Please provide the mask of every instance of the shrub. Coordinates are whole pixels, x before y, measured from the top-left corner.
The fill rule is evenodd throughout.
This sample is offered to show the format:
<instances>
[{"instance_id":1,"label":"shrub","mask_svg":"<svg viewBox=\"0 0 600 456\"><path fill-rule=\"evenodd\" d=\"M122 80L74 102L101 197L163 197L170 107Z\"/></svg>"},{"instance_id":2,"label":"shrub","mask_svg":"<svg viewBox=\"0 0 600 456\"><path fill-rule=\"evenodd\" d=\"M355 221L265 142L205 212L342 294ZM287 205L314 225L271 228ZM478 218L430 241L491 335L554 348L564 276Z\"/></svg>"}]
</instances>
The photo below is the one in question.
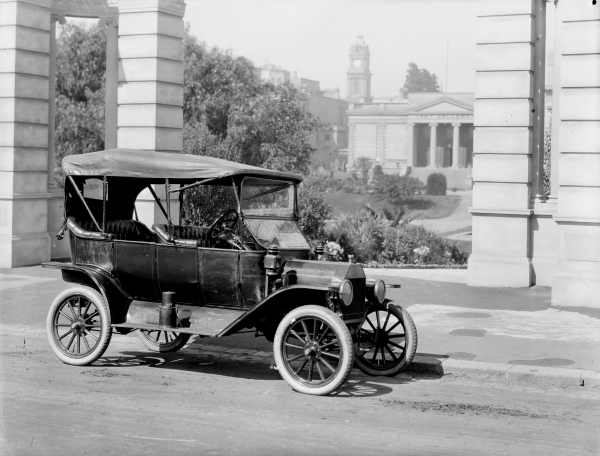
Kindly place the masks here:
<instances>
[{"instance_id":1,"label":"shrub","mask_svg":"<svg viewBox=\"0 0 600 456\"><path fill-rule=\"evenodd\" d=\"M316 185L311 185L311 182L305 182L300 186L298 197L299 225L303 233L311 240L318 240L325 237L325 223L331 216L332 212L332 208L326 203L321 195L322 193Z\"/></svg>"},{"instance_id":2,"label":"shrub","mask_svg":"<svg viewBox=\"0 0 600 456\"><path fill-rule=\"evenodd\" d=\"M374 261L385 264L424 264L453 265L464 264L468 256L454 243L443 238L419 226L404 224L397 226L393 226L381 216L370 211L364 210L358 213L345 216L338 220L327 231L328 239L338 243L343 250L345 256L353 254L358 262L368 263Z\"/></svg>"},{"instance_id":3,"label":"shrub","mask_svg":"<svg viewBox=\"0 0 600 456\"><path fill-rule=\"evenodd\" d=\"M384 234L386 227L386 222L382 217L375 215L375 217L371 211L363 210L357 213L345 215L339 219L328 229L327 236L329 240L338 243L342 248L346 256L352 254L357 261L363 262L376 261L379 253L382 249L384 238Z\"/></svg>"},{"instance_id":4,"label":"shrub","mask_svg":"<svg viewBox=\"0 0 600 456\"><path fill-rule=\"evenodd\" d=\"M379 262L390 264L398 263L407 264L426 264L447 265L466 264L467 256L456 244L433 233L420 226L404 224L397 227L391 227L386 231Z\"/></svg>"},{"instance_id":5,"label":"shrub","mask_svg":"<svg viewBox=\"0 0 600 456\"><path fill-rule=\"evenodd\" d=\"M428 176L427 181L426 191L427 195L446 195L447 185L446 177L440 173L433 173Z\"/></svg>"}]
</instances>

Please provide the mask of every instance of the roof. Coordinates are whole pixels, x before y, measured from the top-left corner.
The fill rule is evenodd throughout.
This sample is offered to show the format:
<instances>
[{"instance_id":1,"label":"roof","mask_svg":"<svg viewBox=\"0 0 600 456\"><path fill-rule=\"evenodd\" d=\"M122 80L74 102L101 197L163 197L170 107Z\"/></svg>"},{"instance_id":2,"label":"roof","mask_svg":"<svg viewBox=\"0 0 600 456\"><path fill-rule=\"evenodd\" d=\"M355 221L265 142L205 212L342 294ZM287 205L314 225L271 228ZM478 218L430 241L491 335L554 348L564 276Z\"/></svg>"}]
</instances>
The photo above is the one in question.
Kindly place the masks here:
<instances>
[{"instance_id":1,"label":"roof","mask_svg":"<svg viewBox=\"0 0 600 456\"><path fill-rule=\"evenodd\" d=\"M62 169L66 175L77 176L105 176L156 179L199 179L218 178L239 175L245 175L292 180L299 183L303 178L296 174L271 170L212 157L188 154L158 152L133 149L110 149L84 154L64 156L62 163Z\"/></svg>"}]
</instances>

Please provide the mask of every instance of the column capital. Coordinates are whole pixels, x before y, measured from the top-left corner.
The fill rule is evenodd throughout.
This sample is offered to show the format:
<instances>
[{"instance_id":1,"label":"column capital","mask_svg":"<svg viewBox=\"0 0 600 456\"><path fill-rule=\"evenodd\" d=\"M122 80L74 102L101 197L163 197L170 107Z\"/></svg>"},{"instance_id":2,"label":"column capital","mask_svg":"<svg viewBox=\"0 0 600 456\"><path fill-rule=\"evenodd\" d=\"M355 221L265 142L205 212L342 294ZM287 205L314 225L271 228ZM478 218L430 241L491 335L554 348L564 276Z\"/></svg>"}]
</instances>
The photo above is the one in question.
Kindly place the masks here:
<instances>
[{"instance_id":1,"label":"column capital","mask_svg":"<svg viewBox=\"0 0 600 456\"><path fill-rule=\"evenodd\" d=\"M440 122L428 122L428 125L431 127L437 127L439 123Z\"/></svg>"},{"instance_id":2,"label":"column capital","mask_svg":"<svg viewBox=\"0 0 600 456\"><path fill-rule=\"evenodd\" d=\"M65 16L61 14L55 13L51 13L50 17L51 19L51 21L61 23L59 24L64 25L66 21Z\"/></svg>"},{"instance_id":3,"label":"column capital","mask_svg":"<svg viewBox=\"0 0 600 456\"><path fill-rule=\"evenodd\" d=\"M170 14L176 16L183 17L185 10L185 4L184 0L117 0L119 12L125 13L140 12L156 12Z\"/></svg>"},{"instance_id":4,"label":"column capital","mask_svg":"<svg viewBox=\"0 0 600 456\"><path fill-rule=\"evenodd\" d=\"M110 27L117 27L118 25L118 17L116 16L111 15L107 16L103 16L99 18L99 26L107 28Z\"/></svg>"},{"instance_id":5,"label":"column capital","mask_svg":"<svg viewBox=\"0 0 600 456\"><path fill-rule=\"evenodd\" d=\"M460 122L452 122L452 126L455 128L459 127L463 124Z\"/></svg>"}]
</instances>

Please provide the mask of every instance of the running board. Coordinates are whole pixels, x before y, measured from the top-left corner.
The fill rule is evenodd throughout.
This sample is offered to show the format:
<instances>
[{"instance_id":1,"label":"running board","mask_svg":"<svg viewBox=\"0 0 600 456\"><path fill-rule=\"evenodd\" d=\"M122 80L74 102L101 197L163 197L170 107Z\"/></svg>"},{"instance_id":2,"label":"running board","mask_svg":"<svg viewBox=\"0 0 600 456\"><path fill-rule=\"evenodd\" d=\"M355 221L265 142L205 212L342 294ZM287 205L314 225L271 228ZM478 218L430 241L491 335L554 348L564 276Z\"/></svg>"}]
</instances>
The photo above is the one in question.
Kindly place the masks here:
<instances>
[{"instance_id":1,"label":"running board","mask_svg":"<svg viewBox=\"0 0 600 456\"><path fill-rule=\"evenodd\" d=\"M161 325L159 323L159 303L155 302L141 301L133 301L130 305L128 310L126 322L112 325L113 327L155 330L164 330L213 337L219 334L232 323L246 313L246 310L215 307L205 307L182 305L177 305L178 325L174 327Z\"/></svg>"}]
</instances>

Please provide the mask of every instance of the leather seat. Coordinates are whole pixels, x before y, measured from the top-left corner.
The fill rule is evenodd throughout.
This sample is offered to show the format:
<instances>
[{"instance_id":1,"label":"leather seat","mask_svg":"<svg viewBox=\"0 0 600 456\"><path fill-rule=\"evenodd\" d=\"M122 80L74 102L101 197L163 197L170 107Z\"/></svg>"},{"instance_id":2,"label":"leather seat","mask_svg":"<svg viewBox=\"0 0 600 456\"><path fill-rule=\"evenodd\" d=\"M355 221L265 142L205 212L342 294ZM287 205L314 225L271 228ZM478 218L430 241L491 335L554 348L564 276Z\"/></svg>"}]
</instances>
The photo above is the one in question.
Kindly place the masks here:
<instances>
[{"instance_id":1,"label":"leather seat","mask_svg":"<svg viewBox=\"0 0 600 456\"><path fill-rule=\"evenodd\" d=\"M200 226L190 225L171 225L172 242L179 245L207 247L209 242L208 237L208 228ZM155 224L152 228L157 235L160 242L167 243L171 243L167 224Z\"/></svg>"},{"instance_id":2,"label":"leather seat","mask_svg":"<svg viewBox=\"0 0 600 456\"><path fill-rule=\"evenodd\" d=\"M143 223L133 220L112 220L110 221L106 221L105 232L111 235L111 238L119 240L127 240L147 242L154 242L156 238L155 234L146 227ZM69 219L76 229L77 228L92 233L98 233L97 228L91 220L75 220L69 216Z\"/></svg>"}]
</instances>

